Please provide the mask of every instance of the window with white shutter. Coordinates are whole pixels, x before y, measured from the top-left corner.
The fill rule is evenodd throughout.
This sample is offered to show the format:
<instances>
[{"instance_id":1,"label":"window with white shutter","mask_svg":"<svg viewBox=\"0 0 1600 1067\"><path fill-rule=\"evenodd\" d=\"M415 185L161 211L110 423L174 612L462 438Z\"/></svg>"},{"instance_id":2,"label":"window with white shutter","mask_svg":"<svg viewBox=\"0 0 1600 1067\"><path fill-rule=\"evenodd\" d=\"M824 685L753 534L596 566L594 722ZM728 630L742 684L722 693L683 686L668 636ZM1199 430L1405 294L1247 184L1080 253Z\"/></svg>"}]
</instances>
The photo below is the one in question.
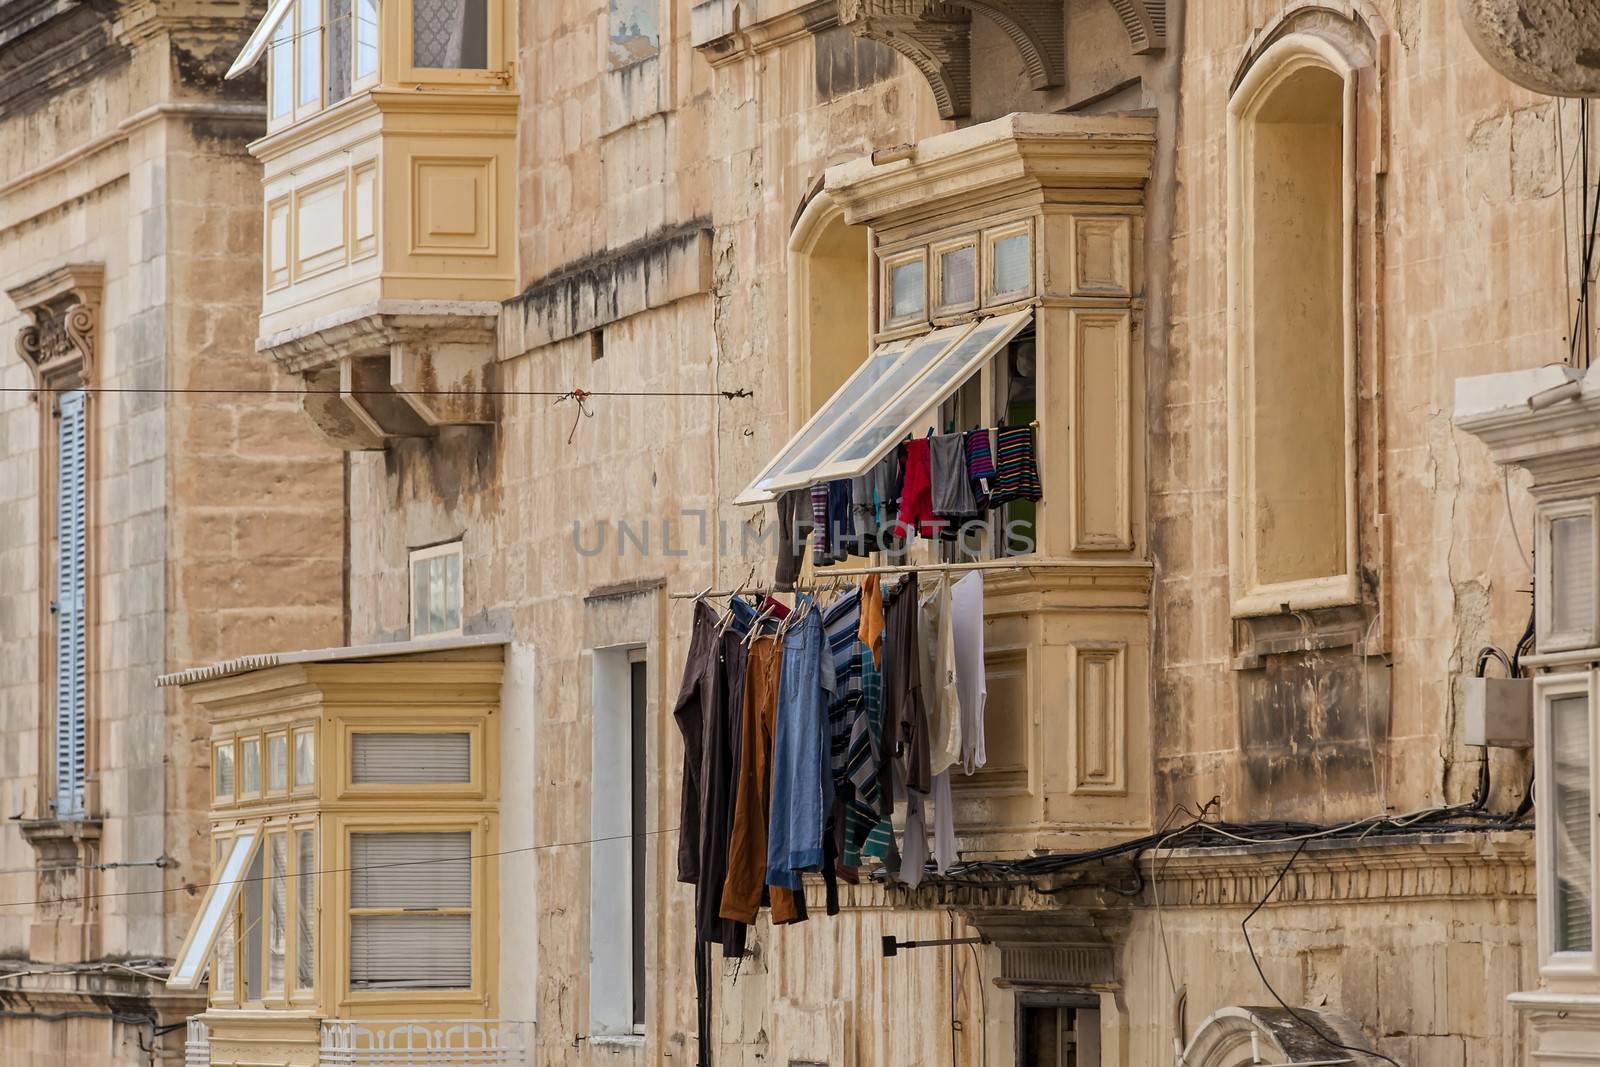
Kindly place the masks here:
<instances>
[{"instance_id":1,"label":"window with white shutter","mask_svg":"<svg viewBox=\"0 0 1600 1067\"><path fill-rule=\"evenodd\" d=\"M350 923L349 978L351 990L468 989L472 986L472 907L473 903L472 834L469 830L440 832L362 832L350 834Z\"/></svg>"},{"instance_id":2,"label":"window with white shutter","mask_svg":"<svg viewBox=\"0 0 1600 1067\"><path fill-rule=\"evenodd\" d=\"M1541 593L1536 600L1538 650L1548 652L1592 647L1599 643L1597 609L1600 605L1600 591L1596 589L1600 574L1600 520L1595 497L1585 497L1574 500L1552 501L1541 506L1537 514L1536 583Z\"/></svg>"},{"instance_id":3,"label":"window with white shutter","mask_svg":"<svg viewBox=\"0 0 1600 1067\"><path fill-rule=\"evenodd\" d=\"M87 419L86 394L82 389L60 393L58 408L56 492L56 565L54 666L55 676L55 815L62 819L80 819L85 816L87 663L86 658L87 513Z\"/></svg>"},{"instance_id":4,"label":"window with white shutter","mask_svg":"<svg viewBox=\"0 0 1600 1067\"><path fill-rule=\"evenodd\" d=\"M351 734L351 783L357 785L466 784L471 782L471 735L464 732L375 732L362 731Z\"/></svg>"},{"instance_id":5,"label":"window with white shutter","mask_svg":"<svg viewBox=\"0 0 1600 1067\"><path fill-rule=\"evenodd\" d=\"M1539 787L1535 795L1537 811L1539 929L1542 969L1546 974L1600 976L1600 947L1595 920L1600 872L1600 858L1597 854L1597 733L1594 712L1600 671L1577 674L1540 676L1537 680L1536 758Z\"/></svg>"}]
</instances>

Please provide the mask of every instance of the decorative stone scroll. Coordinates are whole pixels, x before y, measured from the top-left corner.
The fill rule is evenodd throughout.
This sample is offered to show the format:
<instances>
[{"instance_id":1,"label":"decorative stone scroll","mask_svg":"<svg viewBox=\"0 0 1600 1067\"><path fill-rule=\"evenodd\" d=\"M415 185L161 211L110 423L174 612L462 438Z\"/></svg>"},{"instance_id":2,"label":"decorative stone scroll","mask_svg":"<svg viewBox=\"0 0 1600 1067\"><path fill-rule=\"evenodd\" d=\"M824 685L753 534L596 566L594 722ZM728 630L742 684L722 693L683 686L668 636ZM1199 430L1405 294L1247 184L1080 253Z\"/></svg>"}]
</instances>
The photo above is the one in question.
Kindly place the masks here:
<instances>
[{"instance_id":1,"label":"decorative stone scroll","mask_svg":"<svg viewBox=\"0 0 1600 1067\"><path fill-rule=\"evenodd\" d=\"M927 78L942 118L953 119L969 115L971 103L970 32L973 12L994 21L1006 34L1021 55L1032 89L1039 90L1059 86L1065 82L1065 47L1062 0L838 0L837 21L858 36L881 43L906 57ZM1122 21L1136 55L1158 51L1166 47L1166 0L1110 0Z\"/></svg>"},{"instance_id":2,"label":"decorative stone scroll","mask_svg":"<svg viewBox=\"0 0 1600 1067\"><path fill-rule=\"evenodd\" d=\"M35 280L7 291L11 301L32 320L16 336L16 348L41 386L68 381L86 385L94 378L99 315L104 272L100 265L76 264L63 266Z\"/></svg>"}]
</instances>

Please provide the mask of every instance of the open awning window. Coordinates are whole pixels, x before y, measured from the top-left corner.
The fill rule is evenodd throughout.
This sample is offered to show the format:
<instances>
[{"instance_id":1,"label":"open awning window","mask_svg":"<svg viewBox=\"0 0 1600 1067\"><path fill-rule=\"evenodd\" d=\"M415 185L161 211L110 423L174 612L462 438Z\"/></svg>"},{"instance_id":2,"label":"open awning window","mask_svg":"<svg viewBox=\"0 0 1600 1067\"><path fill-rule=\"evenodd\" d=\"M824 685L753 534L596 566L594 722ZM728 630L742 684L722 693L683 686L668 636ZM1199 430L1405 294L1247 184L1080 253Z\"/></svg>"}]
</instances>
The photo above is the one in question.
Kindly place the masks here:
<instances>
[{"instance_id":1,"label":"open awning window","mask_svg":"<svg viewBox=\"0 0 1600 1067\"><path fill-rule=\"evenodd\" d=\"M924 336L881 344L734 501L740 505L767 502L782 492L829 480L860 476L873 467L905 436L920 429L917 423L949 398L999 350L1029 324L1033 312L1029 309L941 329Z\"/></svg>"},{"instance_id":2,"label":"open awning window","mask_svg":"<svg viewBox=\"0 0 1600 1067\"><path fill-rule=\"evenodd\" d=\"M198 914L178 955L177 960L167 982L169 988L180 990L194 990L200 984L208 960L226 920L232 913L247 871L260 842L259 830L251 828L240 831L232 840L202 900Z\"/></svg>"},{"instance_id":3,"label":"open awning window","mask_svg":"<svg viewBox=\"0 0 1600 1067\"><path fill-rule=\"evenodd\" d=\"M225 75L226 79L233 79L247 71L261 58L277 26L293 7L294 0L272 0L265 15L249 37L240 53Z\"/></svg>"}]
</instances>

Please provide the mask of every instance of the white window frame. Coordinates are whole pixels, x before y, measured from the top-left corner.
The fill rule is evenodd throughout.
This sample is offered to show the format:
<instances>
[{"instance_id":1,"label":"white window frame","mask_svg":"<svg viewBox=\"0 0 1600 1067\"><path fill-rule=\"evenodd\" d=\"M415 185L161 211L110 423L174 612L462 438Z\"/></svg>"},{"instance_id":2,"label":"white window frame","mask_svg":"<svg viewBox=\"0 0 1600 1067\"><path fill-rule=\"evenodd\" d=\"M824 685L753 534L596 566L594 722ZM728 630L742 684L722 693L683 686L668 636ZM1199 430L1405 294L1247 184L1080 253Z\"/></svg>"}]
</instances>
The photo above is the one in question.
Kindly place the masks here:
<instances>
[{"instance_id":1,"label":"white window frame","mask_svg":"<svg viewBox=\"0 0 1600 1067\"><path fill-rule=\"evenodd\" d=\"M1031 307L1004 315L995 315L881 344L776 454L734 501L738 504L765 503L781 492L822 481L855 477L865 473L952 396L1034 319ZM862 455L848 459L845 454L862 441L881 417L898 406L902 398L922 391L924 383L971 338L995 323L1001 328L980 347L966 356L954 375L927 394L914 412L900 420L893 431ZM892 393L875 397L868 393L849 403L842 402L871 363L883 355L898 352L897 360L882 376L888 378L921 346L937 342L938 350L920 371L901 383ZM851 427L832 450L816 462L773 479L772 474L797 454L798 446L841 424Z\"/></svg>"},{"instance_id":2,"label":"white window frame","mask_svg":"<svg viewBox=\"0 0 1600 1067\"><path fill-rule=\"evenodd\" d=\"M1600 978L1600 816L1591 821L1590 853L1591 927L1591 948L1589 952L1553 951L1554 925L1551 909L1556 899L1554 873L1554 819L1537 809L1552 792L1547 788L1536 794L1536 822L1538 927L1540 974L1549 977ZM1600 705L1600 671L1588 671L1540 676L1535 682L1535 764L1542 776L1548 777L1548 768L1553 768L1549 712L1552 700L1565 696L1584 695L1588 700L1590 788L1591 808L1600 800L1600 721L1595 711Z\"/></svg>"},{"instance_id":3,"label":"white window frame","mask_svg":"<svg viewBox=\"0 0 1600 1067\"><path fill-rule=\"evenodd\" d=\"M1593 496L1541 503L1536 510L1536 588L1546 592L1535 599L1537 648L1542 653L1593 647L1600 643L1600 590L1590 589L1592 610L1588 625L1581 629L1557 632L1553 631L1553 590L1568 582L1565 576L1555 576L1552 525L1554 520L1573 517L1589 517L1594 538L1591 553L1591 582L1600 583L1600 500Z\"/></svg>"},{"instance_id":4,"label":"white window frame","mask_svg":"<svg viewBox=\"0 0 1600 1067\"><path fill-rule=\"evenodd\" d=\"M631 764L634 744L639 743L632 730L632 674L635 663L649 663L646 645L625 645L593 649L591 693L593 716L591 787L591 859L590 912L591 921L590 1032L603 1042L629 1044L642 1040L646 1027L636 1022L637 1006L632 995L635 935L633 924L632 797ZM645 911L649 912L649 879L647 870Z\"/></svg>"},{"instance_id":5,"label":"white window frame","mask_svg":"<svg viewBox=\"0 0 1600 1067\"><path fill-rule=\"evenodd\" d=\"M1254 62L1229 100L1227 132L1228 248L1227 262L1228 310L1229 553L1232 610L1235 617L1275 614L1280 612L1359 603L1356 371L1357 233L1356 143L1358 118L1358 68L1330 42L1313 34L1295 33L1276 41ZM1250 354L1252 322L1244 312L1252 297L1248 262L1247 179L1252 170L1251 132L1256 110L1280 82L1308 66L1326 70L1343 80L1342 134L1343 264L1342 282L1344 441L1344 570L1342 574L1262 584L1254 579L1257 569L1253 511L1255 497L1246 404L1252 390L1254 360Z\"/></svg>"},{"instance_id":6,"label":"white window frame","mask_svg":"<svg viewBox=\"0 0 1600 1067\"><path fill-rule=\"evenodd\" d=\"M250 826L241 828L229 842L224 858L213 871L211 881L201 901L196 917L176 957L167 985L173 990L195 990L200 985L217 938L227 917L234 912L246 873L265 835L260 827ZM235 973L235 994L243 984L243 975Z\"/></svg>"},{"instance_id":7,"label":"white window frame","mask_svg":"<svg viewBox=\"0 0 1600 1067\"><path fill-rule=\"evenodd\" d=\"M410 634L413 639L462 636L465 616L465 567L462 541L458 540L415 549L410 552L407 587ZM457 624L454 628L434 631L419 631L417 627L417 606L414 593L418 565L451 556L458 558L458 572L459 578Z\"/></svg>"}]
</instances>

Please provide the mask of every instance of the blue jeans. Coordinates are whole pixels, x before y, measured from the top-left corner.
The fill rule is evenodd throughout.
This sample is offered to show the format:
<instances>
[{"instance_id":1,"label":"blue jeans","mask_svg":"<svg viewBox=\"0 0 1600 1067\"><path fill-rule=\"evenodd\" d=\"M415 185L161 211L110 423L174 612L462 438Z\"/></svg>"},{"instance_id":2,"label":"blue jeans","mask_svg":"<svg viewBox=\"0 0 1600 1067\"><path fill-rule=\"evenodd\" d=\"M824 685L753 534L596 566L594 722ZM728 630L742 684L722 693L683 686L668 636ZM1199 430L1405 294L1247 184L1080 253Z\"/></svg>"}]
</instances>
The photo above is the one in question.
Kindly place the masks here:
<instances>
[{"instance_id":1,"label":"blue jeans","mask_svg":"<svg viewBox=\"0 0 1600 1067\"><path fill-rule=\"evenodd\" d=\"M836 679L818 611L814 607L785 634L773 754L766 879L768 885L790 889L802 887L798 871L821 868L825 817L832 800L828 709Z\"/></svg>"}]
</instances>

